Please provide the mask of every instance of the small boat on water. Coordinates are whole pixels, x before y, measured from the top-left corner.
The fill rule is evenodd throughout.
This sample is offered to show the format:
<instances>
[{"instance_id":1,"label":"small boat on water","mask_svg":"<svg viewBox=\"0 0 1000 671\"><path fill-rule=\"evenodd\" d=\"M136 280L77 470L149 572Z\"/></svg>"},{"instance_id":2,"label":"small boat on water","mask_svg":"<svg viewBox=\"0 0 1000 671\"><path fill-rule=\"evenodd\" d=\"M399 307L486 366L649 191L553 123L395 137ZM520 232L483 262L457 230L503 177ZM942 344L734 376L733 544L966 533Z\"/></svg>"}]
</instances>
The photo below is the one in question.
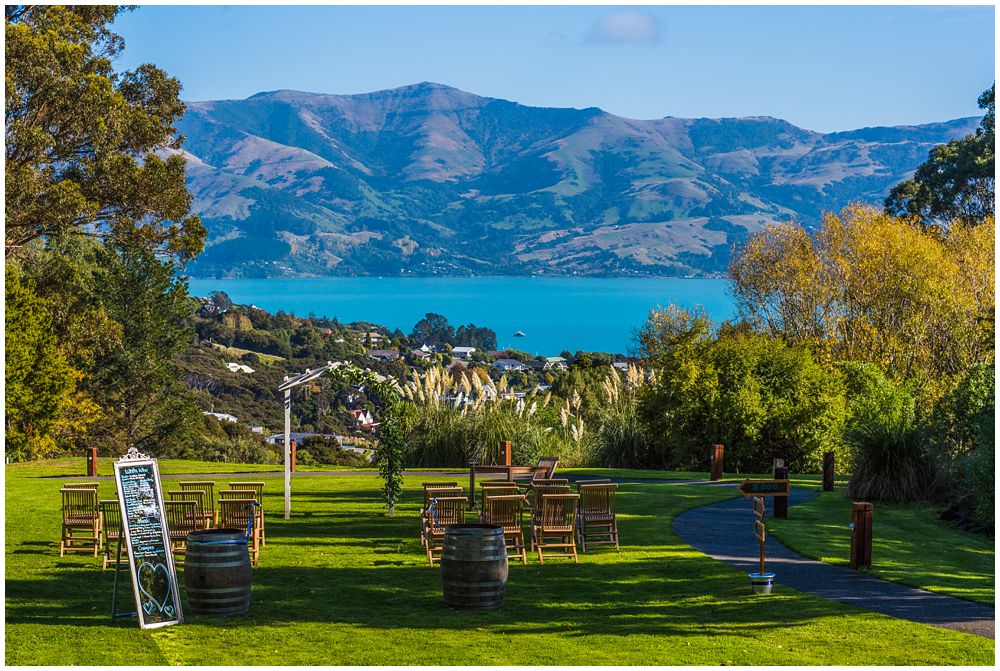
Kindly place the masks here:
<instances>
[{"instance_id":1,"label":"small boat on water","mask_svg":"<svg viewBox=\"0 0 1000 671\"><path fill-rule=\"evenodd\" d=\"M523 331L519 330L515 332L514 337L525 337L526 335Z\"/></svg>"}]
</instances>

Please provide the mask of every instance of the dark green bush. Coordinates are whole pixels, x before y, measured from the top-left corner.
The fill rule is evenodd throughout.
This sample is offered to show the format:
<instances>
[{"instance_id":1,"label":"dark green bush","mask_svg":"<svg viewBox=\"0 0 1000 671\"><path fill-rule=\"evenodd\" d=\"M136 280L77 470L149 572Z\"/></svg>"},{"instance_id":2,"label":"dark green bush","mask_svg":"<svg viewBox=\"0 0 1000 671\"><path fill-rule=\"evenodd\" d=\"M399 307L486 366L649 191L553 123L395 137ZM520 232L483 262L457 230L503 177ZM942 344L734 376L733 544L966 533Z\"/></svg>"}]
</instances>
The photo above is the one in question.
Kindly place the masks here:
<instances>
[{"instance_id":1,"label":"dark green bush","mask_svg":"<svg viewBox=\"0 0 1000 671\"><path fill-rule=\"evenodd\" d=\"M364 457L352 451L343 449L335 438L325 438L321 436L312 436L304 439L302 446L297 449L297 462L305 465L320 464L361 468L369 465Z\"/></svg>"},{"instance_id":2,"label":"dark green bush","mask_svg":"<svg viewBox=\"0 0 1000 671\"><path fill-rule=\"evenodd\" d=\"M852 455L852 473L847 490L847 497L859 501L904 502L930 498L935 486L936 470L926 447L926 434L917 426L914 397L907 391L893 384L872 365L851 363L841 365L847 373L848 396L851 415L845 434L845 441L850 446Z\"/></svg>"},{"instance_id":3,"label":"dark green bush","mask_svg":"<svg viewBox=\"0 0 1000 671\"><path fill-rule=\"evenodd\" d=\"M782 458L796 471L818 471L824 451L842 452L841 438L846 412L840 373L817 362L807 348L786 345L782 340L731 327L712 333L712 325L704 316L671 309L654 313L641 336L644 352L651 358L658 377L641 396L641 413L662 467L686 469L708 469L709 445L716 443L726 444L726 468L745 472L770 470L773 458Z\"/></svg>"}]
</instances>

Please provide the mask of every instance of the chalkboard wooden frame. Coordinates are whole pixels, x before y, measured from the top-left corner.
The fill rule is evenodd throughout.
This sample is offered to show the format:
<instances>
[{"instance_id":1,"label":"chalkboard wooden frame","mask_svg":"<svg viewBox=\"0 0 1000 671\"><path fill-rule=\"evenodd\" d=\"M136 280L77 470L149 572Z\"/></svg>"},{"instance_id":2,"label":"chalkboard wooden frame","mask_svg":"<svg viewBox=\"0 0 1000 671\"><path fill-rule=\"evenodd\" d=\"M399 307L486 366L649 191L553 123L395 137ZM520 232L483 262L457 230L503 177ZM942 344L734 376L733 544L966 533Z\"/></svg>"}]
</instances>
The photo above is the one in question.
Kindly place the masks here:
<instances>
[{"instance_id":1,"label":"chalkboard wooden frame","mask_svg":"<svg viewBox=\"0 0 1000 671\"><path fill-rule=\"evenodd\" d=\"M133 447L122 458L114 463L116 483L123 524L123 538L126 549L140 627L148 629L183 623L181 600L163 501L157 461L140 453ZM165 592L161 595L156 581L166 579Z\"/></svg>"}]
</instances>

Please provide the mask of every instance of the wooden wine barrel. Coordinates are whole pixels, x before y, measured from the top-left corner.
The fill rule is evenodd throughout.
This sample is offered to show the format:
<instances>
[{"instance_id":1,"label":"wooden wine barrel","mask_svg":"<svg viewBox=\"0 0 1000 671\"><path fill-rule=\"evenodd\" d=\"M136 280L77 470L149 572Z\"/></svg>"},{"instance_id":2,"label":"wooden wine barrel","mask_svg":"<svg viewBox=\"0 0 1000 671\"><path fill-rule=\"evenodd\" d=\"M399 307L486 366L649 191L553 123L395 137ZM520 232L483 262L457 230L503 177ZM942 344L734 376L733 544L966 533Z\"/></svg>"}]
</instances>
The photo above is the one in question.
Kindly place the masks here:
<instances>
[{"instance_id":1,"label":"wooden wine barrel","mask_svg":"<svg viewBox=\"0 0 1000 671\"><path fill-rule=\"evenodd\" d=\"M252 579L249 550L244 530L219 528L191 532L187 537L187 546L184 564L184 578L190 609L197 614L216 615L231 615L246 612L250 605L251 585Z\"/></svg>"},{"instance_id":2,"label":"wooden wine barrel","mask_svg":"<svg viewBox=\"0 0 1000 671\"><path fill-rule=\"evenodd\" d=\"M494 525L465 524L446 527L440 564L442 573L444 600L447 605L455 608L492 610L502 607L505 594L508 572L508 562L505 542L502 528Z\"/></svg>"}]
</instances>

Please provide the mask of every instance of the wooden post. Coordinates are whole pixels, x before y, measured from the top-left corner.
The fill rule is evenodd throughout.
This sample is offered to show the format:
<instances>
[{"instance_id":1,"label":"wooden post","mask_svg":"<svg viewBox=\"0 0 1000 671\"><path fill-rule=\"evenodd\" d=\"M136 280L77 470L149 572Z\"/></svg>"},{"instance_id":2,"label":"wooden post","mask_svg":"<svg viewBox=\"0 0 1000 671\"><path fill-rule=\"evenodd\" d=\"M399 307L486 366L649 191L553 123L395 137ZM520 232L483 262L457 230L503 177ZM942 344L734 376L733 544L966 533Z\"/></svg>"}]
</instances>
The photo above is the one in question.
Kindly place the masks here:
<instances>
[{"instance_id":1,"label":"wooden post","mask_svg":"<svg viewBox=\"0 0 1000 671\"><path fill-rule=\"evenodd\" d=\"M501 442L501 451L503 455L504 465L508 466L512 466L512 454L511 441L507 440Z\"/></svg>"},{"instance_id":2,"label":"wooden post","mask_svg":"<svg viewBox=\"0 0 1000 671\"><path fill-rule=\"evenodd\" d=\"M467 458L467 463L469 466L469 472L470 476L469 481L469 486L468 509L472 510L475 506L476 497L475 488L475 476L476 466L478 463L478 458L474 457Z\"/></svg>"},{"instance_id":3,"label":"wooden post","mask_svg":"<svg viewBox=\"0 0 1000 671\"><path fill-rule=\"evenodd\" d=\"M824 452L823 462L822 491L833 491L834 487L834 454L832 451Z\"/></svg>"},{"instance_id":4,"label":"wooden post","mask_svg":"<svg viewBox=\"0 0 1000 671\"><path fill-rule=\"evenodd\" d=\"M760 564L759 571L759 575L763 576L765 571L765 550L766 528L766 503L764 497L754 497L753 501L755 517L755 534L759 542L759 560Z\"/></svg>"},{"instance_id":5,"label":"wooden post","mask_svg":"<svg viewBox=\"0 0 1000 671\"><path fill-rule=\"evenodd\" d=\"M297 449L297 444L294 439L290 441L290 471L295 473L296 469Z\"/></svg>"},{"instance_id":6,"label":"wooden post","mask_svg":"<svg viewBox=\"0 0 1000 671\"><path fill-rule=\"evenodd\" d=\"M788 497L784 496L780 497L774 497L773 506L773 516L776 518L787 519L788 513ZM789 476L788 467L782 465L774 467L774 480L788 480ZM783 460L776 460L784 464Z\"/></svg>"},{"instance_id":7,"label":"wooden post","mask_svg":"<svg viewBox=\"0 0 1000 671\"><path fill-rule=\"evenodd\" d=\"M87 477L97 477L98 473L98 452L96 447L86 448L87 470Z\"/></svg>"},{"instance_id":8,"label":"wooden post","mask_svg":"<svg viewBox=\"0 0 1000 671\"><path fill-rule=\"evenodd\" d=\"M856 570L863 568L870 568L872 560L872 513L873 507L871 503L863 502L854 502L852 508L850 567Z\"/></svg>"},{"instance_id":9,"label":"wooden post","mask_svg":"<svg viewBox=\"0 0 1000 671\"><path fill-rule=\"evenodd\" d=\"M717 444L712 446L712 450L710 458L711 462L711 474L710 479L713 481L721 480L723 476L724 449L724 445Z\"/></svg>"}]
</instances>

